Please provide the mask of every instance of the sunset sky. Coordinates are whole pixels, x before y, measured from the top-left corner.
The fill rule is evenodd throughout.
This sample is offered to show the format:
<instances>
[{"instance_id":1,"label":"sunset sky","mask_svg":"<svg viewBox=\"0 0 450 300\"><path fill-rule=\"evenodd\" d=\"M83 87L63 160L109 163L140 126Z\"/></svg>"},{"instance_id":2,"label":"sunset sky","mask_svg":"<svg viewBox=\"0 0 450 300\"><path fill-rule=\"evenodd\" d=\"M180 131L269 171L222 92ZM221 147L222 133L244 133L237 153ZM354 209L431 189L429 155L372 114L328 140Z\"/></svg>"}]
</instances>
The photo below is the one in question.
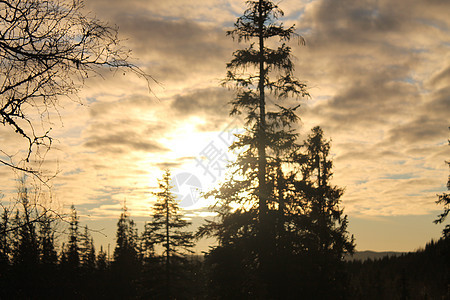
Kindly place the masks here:
<instances>
[{"instance_id":1,"label":"sunset sky","mask_svg":"<svg viewBox=\"0 0 450 300\"><path fill-rule=\"evenodd\" d=\"M431 224L443 207L435 205L437 194L445 192L449 171L445 161L450 159L450 149L448 145L450 118L450 2L443 0L347 0L284 0L278 5L286 12L282 21L287 25L296 24L297 32L306 39L306 47L292 42L296 77L307 83L311 97L302 101L298 131L302 140L317 124L322 127L327 138L332 140L331 152L334 164L333 184L345 188L342 205L349 217L349 232L355 235L357 250L373 250L414 251L433 238L438 238L443 226ZM88 79L79 94L80 103L61 98L60 116L52 119L53 149L47 154L44 167L51 172L60 171L51 184L55 203L66 210L73 202L80 214L81 222L108 235L93 234L98 244L114 244L115 226L125 199L131 215L140 224L149 217L157 184L164 168L170 168L173 174L194 174L205 190L220 182L220 176L213 177L198 163L208 146L214 145L224 152L228 146L224 138L242 122L230 116L228 103L234 94L219 84L226 74L225 65L240 46L225 34L246 8L243 0L85 0L86 8L101 19L118 26L122 44L132 50L134 63L153 76L158 82L150 82L150 92L145 80L130 73L108 72ZM0 166L0 191L7 197L14 193L16 176L8 168ZM200 200L193 205L186 205L187 214L196 225L211 214L207 209L208 201ZM16 137L0 129L0 142L4 148L17 145Z\"/></svg>"}]
</instances>

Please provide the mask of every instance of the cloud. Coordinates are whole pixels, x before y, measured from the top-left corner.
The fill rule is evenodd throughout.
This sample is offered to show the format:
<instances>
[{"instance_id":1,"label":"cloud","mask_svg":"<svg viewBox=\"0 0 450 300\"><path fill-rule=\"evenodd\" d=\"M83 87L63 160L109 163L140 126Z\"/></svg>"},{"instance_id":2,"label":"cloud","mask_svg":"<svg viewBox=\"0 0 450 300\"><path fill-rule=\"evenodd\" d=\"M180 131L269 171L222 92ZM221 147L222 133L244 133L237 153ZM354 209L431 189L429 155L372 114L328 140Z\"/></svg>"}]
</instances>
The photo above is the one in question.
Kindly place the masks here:
<instances>
[{"instance_id":1,"label":"cloud","mask_svg":"<svg viewBox=\"0 0 450 300\"><path fill-rule=\"evenodd\" d=\"M216 131L221 129L225 123L230 122L231 118L229 115L230 106L228 104L232 99L233 93L224 88L216 87L209 88L195 90L189 93L175 96L169 108L180 118L187 118L195 116L203 119L204 123L197 127L202 131Z\"/></svg>"},{"instance_id":2,"label":"cloud","mask_svg":"<svg viewBox=\"0 0 450 300\"><path fill-rule=\"evenodd\" d=\"M332 139L331 153L334 161L334 176L332 183L345 188L343 203L346 213L353 215L375 215L425 214L435 210L436 194L445 190L448 168L444 161L448 159L448 117L450 110L450 34L450 1L434 0L374 0L312 1L284 0L279 3L286 14L283 20L286 24L297 24L297 30L307 39L304 47L292 42L296 77L308 84L312 97L299 109L302 125L299 130L303 138L313 126L322 125L327 137ZM133 62L161 82L149 84L156 96L149 92L146 81L129 74L102 72L97 77L89 78L80 93L81 104L61 101L60 115L51 120L55 138L53 150L48 153L43 168L61 171L53 182L55 196L65 202L79 205L85 215L117 218L122 202L126 199L132 214L146 215L162 168L183 169L189 162L195 165L195 159L206 145L215 139L230 121L228 104L234 93L219 86L226 72L225 67L235 49L244 47L224 35L245 7L244 1L178 0L86 0L87 8L111 24L117 24L123 46L132 48ZM3 149L14 150L20 141L0 127L0 140ZM5 194L16 187L7 172L0 168L0 188ZM192 215L204 216L203 209Z\"/></svg>"},{"instance_id":3,"label":"cloud","mask_svg":"<svg viewBox=\"0 0 450 300\"><path fill-rule=\"evenodd\" d=\"M149 141L145 139L147 138L142 139L141 135L131 131L122 131L103 136L91 136L84 146L102 150L99 152L106 152L125 153L131 150L139 151L152 152L163 152L168 150L154 141Z\"/></svg>"}]
</instances>

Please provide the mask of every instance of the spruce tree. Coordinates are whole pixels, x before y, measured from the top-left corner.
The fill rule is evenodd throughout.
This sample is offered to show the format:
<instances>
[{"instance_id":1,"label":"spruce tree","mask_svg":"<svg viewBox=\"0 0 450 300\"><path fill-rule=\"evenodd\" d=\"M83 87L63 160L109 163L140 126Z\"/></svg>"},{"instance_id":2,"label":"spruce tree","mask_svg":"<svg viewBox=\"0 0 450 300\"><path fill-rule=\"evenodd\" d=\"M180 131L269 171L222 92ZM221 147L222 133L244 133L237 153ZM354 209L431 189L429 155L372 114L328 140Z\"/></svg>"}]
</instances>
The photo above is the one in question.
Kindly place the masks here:
<instances>
[{"instance_id":1,"label":"spruce tree","mask_svg":"<svg viewBox=\"0 0 450 300\"><path fill-rule=\"evenodd\" d=\"M158 199L153 208L152 221L147 224L147 230L153 234L153 241L154 245L161 245L164 249L162 254L165 271L165 289L163 297L169 299L177 296L176 288L181 289L183 281L180 278L184 270L180 269L186 262L185 255L192 252L193 242L193 234L185 229L192 224L183 219L183 215L172 192L171 179L171 173L167 169L159 183L160 192L154 193Z\"/></svg>"},{"instance_id":2,"label":"spruce tree","mask_svg":"<svg viewBox=\"0 0 450 300\"><path fill-rule=\"evenodd\" d=\"M95 268L96 264L96 260L95 249L93 239L89 233L89 230L87 225L86 225L83 232L80 237L80 262L81 266L84 270L88 272L92 272Z\"/></svg>"},{"instance_id":3,"label":"spruce tree","mask_svg":"<svg viewBox=\"0 0 450 300\"><path fill-rule=\"evenodd\" d=\"M299 279L308 284L302 292L310 297L329 298L338 294L342 296L346 288L345 277L343 271L343 263L344 255L353 253L355 247L354 238L347 232L348 219L340 205L344 190L331 184L333 162L329 158L330 152L330 141L325 140L322 129L318 126L313 128L303 146L304 150L296 156L298 173L296 174L299 178L293 182L296 194L297 207L301 207L302 213L287 214L288 225L293 235L290 239L289 248L298 249L300 269L296 270L301 273Z\"/></svg>"},{"instance_id":4,"label":"spruce tree","mask_svg":"<svg viewBox=\"0 0 450 300\"><path fill-rule=\"evenodd\" d=\"M39 261L38 238L36 230L36 223L32 221L36 216L35 206L30 202L27 186L26 188L23 180L19 189L19 202L21 205L21 210L17 210L14 221L15 235L15 247L13 260L15 265L26 266L32 269L35 269Z\"/></svg>"},{"instance_id":5,"label":"spruce tree","mask_svg":"<svg viewBox=\"0 0 450 300\"><path fill-rule=\"evenodd\" d=\"M66 250L64 254L65 256L65 263L68 268L73 270L78 268L80 264L80 248L79 244L80 240L79 225L79 219L77 215L77 212L74 205L72 203L71 207L71 211L69 225L69 232L68 241L66 245Z\"/></svg>"},{"instance_id":6,"label":"spruce tree","mask_svg":"<svg viewBox=\"0 0 450 300\"><path fill-rule=\"evenodd\" d=\"M49 214L44 214L39 224L39 244L40 260L41 264L46 265L56 265L57 261L57 254L55 244L55 230L53 226L55 219L48 215Z\"/></svg>"},{"instance_id":7,"label":"spruce tree","mask_svg":"<svg viewBox=\"0 0 450 300\"><path fill-rule=\"evenodd\" d=\"M136 287L136 281L140 272L140 262L138 254L138 235L135 222L132 220L125 204L124 205L117 225L116 242L116 246L114 250L113 261L111 266L114 278L114 290L117 294L116 296L120 298L131 298L135 297L137 292Z\"/></svg>"},{"instance_id":8,"label":"spruce tree","mask_svg":"<svg viewBox=\"0 0 450 300\"><path fill-rule=\"evenodd\" d=\"M9 294L11 287L9 283L11 276L10 264L11 246L10 232L9 231L10 226L9 211L5 208L3 208L3 212L1 216L0 223L0 279L0 299L6 299L11 298Z\"/></svg>"},{"instance_id":9,"label":"spruce tree","mask_svg":"<svg viewBox=\"0 0 450 300\"><path fill-rule=\"evenodd\" d=\"M1 272L6 269L6 267L9 263L9 258L11 250L10 248L9 231L9 211L5 208L3 208L3 212L1 216L0 223L0 272Z\"/></svg>"},{"instance_id":10,"label":"spruce tree","mask_svg":"<svg viewBox=\"0 0 450 300\"><path fill-rule=\"evenodd\" d=\"M232 61L226 65L228 70L224 84L236 90L236 97L231 102L231 115L244 115L246 130L230 148L241 151L235 163L231 165L229 179L219 188L207 194L217 200L216 211L219 215L219 222L212 222L200 229L200 235L205 234L216 236L220 245L208 256L214 261L214 254L221 256L227 253L241 258L247 274L238 269L235 273L236 277L243 276L240 288L231 290L225 288L225 292L239 292L240 296L269 297L268 289L272 282L273 260L277 252L276 241L279 234L278 215L283 208L276 187L278 175L278 169L282 170L291 160L291 154L297 150L299 146L296 142L297 134L292 127L298 120L296 113L299 98L308 96L305 84L294 77L294 68L291 58L291 49L287 44L292 38L298 38L299 43L304 43L303 39L295 33L294 26L286 27L276 20L283 15L282 10L270 0L247 1L248 9L236 21L234 29L227 33L239 42L245 42L249 44L246 48L234 51ZM224 276L230 266L224 265ZM278 47L273 48L268 47L277 43ZM219 268L220 258L218 264L212 264Z\"/></svg>"},{"instance_id":11,"label":"spruce tree","mask_svg":"<svg viewBox=\"0 0 450 300\"><path fill-rule=\"evenodd\" d=\"M438 196L438 200L435 202L444 206L444 211L440 214L439 214L437 219L433 222L436 224L443 223L447 217L450 212L450 193L443 193L439 195ZM446 224L442 232L444 238L449 238L450 236L450 224ZM450 192L450 176L448 177L447 186L447 190L449 190ZM448 166L450 167L450 161L447 161ZM450 145L450 139L449 141L449 147Z\"/></svg>"},{"instance_id":12,"label":"spruce tree","mask_svg":"<svg viewBox=\"0 0 450 300\"><path fill-rule=\"evenodd\" d=\"M96 259L97 263L97 269L100 271L104 271L108 268L108 264L107 253L103 250L103 246L102 245Z\"/></svg>"},{"instance_id":13,"label":"spruce tree","mask_svg":"<svg viewBox=\"0 0 450 300\"><path fill-rule=\"evenodd\" d=\"M17 202L21 206L17 210L11 226L14 230L12 232L13 247L12 252L12 261L13 265L12 272L13 284L9 287L12 291L17 290L15 298L29 298L36 294L41 285L41 279L39 271L39 248L37 230L37 225L35 221L38 214L35 203L28 193L28 189L25 185L25 180L22 178L19 190Z\"/></svg>"}]
</instances>

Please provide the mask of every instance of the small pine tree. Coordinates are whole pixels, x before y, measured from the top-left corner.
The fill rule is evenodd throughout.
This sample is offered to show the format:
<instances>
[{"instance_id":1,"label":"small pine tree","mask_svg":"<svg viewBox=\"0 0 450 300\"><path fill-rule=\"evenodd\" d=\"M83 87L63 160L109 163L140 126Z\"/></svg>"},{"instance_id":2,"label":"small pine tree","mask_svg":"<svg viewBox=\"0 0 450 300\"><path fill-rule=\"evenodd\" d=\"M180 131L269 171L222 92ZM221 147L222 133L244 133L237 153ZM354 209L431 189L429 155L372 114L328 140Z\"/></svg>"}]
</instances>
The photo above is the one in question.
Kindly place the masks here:
<instances>
[{"instance_id":1,"label":"small pine tree","mask_svg":"<svg viewBox=\"0 0 450 300\"><path fill-rule=\"evenodd\" d=\"M114 250L114 256L112 264L112 271L115 277L116 292L118 297L132 298L136 296L136 280L140 273L140 262L138 252L138 233L134 222L129 215L126 205L124 204L117 226L116 241L116 246Z\"/></svg>"},{"instance_id":2,"label":"small pine tree","mask_svg":"<svg viewBox=\"0 0 450 300\"><path fill-rule=\"evenodd\" d=\"M76 210L74 205L72 203L71 208L71 212L69 224L69 237L68 241L66 245L65 257L65 261L67 265L70 269L77 269L80 264L80 249L79 244L80 240L79 227L79 221Z\"/></svg>"},{"instance_id":3,"label":"small pine tree","mask_svg":"<svg viewBox=\"0 0 450 300\"><path fill-rule=\"evenodd\" d=\"M27 266L31 268L35 268L39 261L38 239L36 231L36 223L32 221L35 217L36 212L28 197L28 190L24 185L24 181L22 181L22 186L19 187L19 200L22 210L20 211L17 209L14 222L15 234L15 248L13 260L15 265L20 265Z\"/></svg>"},{"instance_id":4,"label":"small pine tree","mask_svg":"<svg viewBox=\"0 0 450 300\"><path fill-rule=\"evenodd\" d=\"M116 242L116 246L114 252L114 256L113 265L126 267L127 265L131 266L136 264L138 261L138 253L137 246L138 242L136 225L132 219L131 219L126 206L124 205L121 215L117 224Z\"/></svg>"},{"instance_id":5,"label":"small pine tree","mask_svg":"<svg viewBox=\"0 0 450 300\"><path fill-rule=\"evenodd\" d=\"M171 181L171 173L167 169L159 183L160 192L154 193L158 199L153 208L152 221L147 224L148 231L153 234L153 244L163 246L163 254L165 270L165 298L170 298L175 297L175 287L180 288L181 284L179 277L182 272L174 272L186 262L185 257L187 253L192 253L193 241L193 234L185 229L192 224L183 219L183 215L171 190L173 188L170 183Z\"/></svg>"},{"instance_id":6,"label":"small pine tree","mask_svg":"<svg viewBox=\"0 0 450 300\"><path fill-rule=\"evenodd\" d=\"M103 250L103 246L102 245L96 259L97 264L97 268L98 270L103 271L107 270L108 266L108 264L107 253Z\"/></svg>"},{"instance_id":7,"label":"small pine tree","mask_svg":"<svg viewBox=\"0 0 450 300\"><path fill-rule=\"evenodd\" d=\"M5 207L1 216L0 225L0 270L5 269L6 267L9 263L9 256L11 252L10 246L9 235L9 212Z\"/></svg>"},{"instance_id":8,"label":"small pine tree","mask_svg":"<svg viewBox=\"0 0 450 300\"><path fill-rule=\"evenodd\" d=\"M450 212L450 193L443 193L439 195L438 194L438 199L436 203L444 206L444 212L437 216L439 217L433 222L436 224L443 223L447 217ZM450 224L447 224L444 228L442 232L444 238L449 238L450 236ZM450 175L449 175L447 183L447 190L449 190L450 192ZM445 163L449 165L450 168L450 161L449 161ZM450 139L449 141L449 146L450 144Z\"/></svg>"},{"instance_id":9,"label":"small pine tree","mask_svg":"<svg viewBox=\"0 0 450 300\"><path fill-rule=\"evenodd\" d=\"M54 220L50 215L45 214L39 224L39 244L40 260L41 264L48 265L56 265L57 261L57 253L55 247L55 231L52 225Z\"/></svg>"},{"instance_id":10,"label":"small pine tree","mask_svg":"<svg viewBox=\"0 0 450 300\"><path fill-rule=\"evenodd\" d=\"M80 263L82 268L86 271L92 272L95 268L96 264L96 260L95 249L93 239L89 233L89 230L87 225L86 225L83 232L80 237Z\"/></svg>"}]
</instances>

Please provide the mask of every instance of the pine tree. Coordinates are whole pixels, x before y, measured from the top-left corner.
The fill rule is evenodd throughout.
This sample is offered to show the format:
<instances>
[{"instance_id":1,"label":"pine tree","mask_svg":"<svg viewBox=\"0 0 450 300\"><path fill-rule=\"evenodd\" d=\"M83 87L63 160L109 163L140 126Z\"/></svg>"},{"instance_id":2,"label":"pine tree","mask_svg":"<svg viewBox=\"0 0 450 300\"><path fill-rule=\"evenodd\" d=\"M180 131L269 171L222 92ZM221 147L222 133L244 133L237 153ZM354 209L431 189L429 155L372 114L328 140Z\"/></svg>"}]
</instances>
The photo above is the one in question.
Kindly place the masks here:
<instances>
[{"instance_id":1,"label":"pine tree","mask_svg":"<svg viewBox=\"0 0 450 300\"><path fill-rule=\"evenodd\" d=\"M6 267L9 263L9 258L11 251L10 247L9 234L9 211L5 208L3 208L3 212L1 216L0 225L0 272L2 272L2 270L6 269Z\"/></svg>"},{"instance_id":2,"label":"pine tree","mask_svg":"<svg viewBox=\"0 0 450 300\"><path fill-rule=\"evenodd\" d=\"M180 288L181 283L179 279L182 272L174 272L186 262L185 257L186 253L193 253L190 249L194 246L193 241L193 234L185 229L185 228L192 224L183 219L183 215L171 190L173 188L170 183L171 181L171 175L169 170L166 170L162 178L159 182L160 192L155 193L157 200L153 208L152 221L147 224L148 231L153 233L153 241L154 245L160 245L164 248L163 253L165 272L165 288L164 297L169 299L175 297L174 287Z\"/></svg>"},{"instance_id":3,"label":"pine tree","mask_svg":"<svg viewBox=\"0 0 450 300\"><path fill-rule=\"evenodd\" d=\"M234 58L227 65L228 72L224 84L236 89L236 97L231 103L231 115L244 115L246 122L246 132L238 137L238 141L231 146L231 150L241 150L236 162L231 166L230 177L220 188L208 194L217 200L216 210L219 215L219 221L210 223L201 229L200 234L214 235L219 240L219 246L210 253L210 259L216 253L220 256L229 253L244 260L240 264L245 263L248 274L244 275L239 269L235 273L237 277L242 276L248 279L241 281L241 296L257 293L251 297L268 297L268 287L272 281L272 263L277 251L276 242L280 229L278 216L284 208L277 193L277 178L280 178L278 170L291 161L291 154L300 147L296 143L297 134L291 127L299 120L295 112L299 106L296 102L299 98L307 97L306 85L293 76L294 68L291 58L291 49L286 43L296 36L301 43L305 41L294 32L294 26L286 28L282 23L275 21L284 14L273 1L260 0L247 2L248 8L243 15L237 19L234 30L227 33L240 42L249 42L249 47L234 52ZM267 46L277 43L278 39L279 47L272 49ZM228 266L224 265L224 270L228 270ZM251 277L257 272L257 278Z\"/></svg>"},{"instance_id":4,"label":"pine tree","mask_svg":"<svg viewBox=\"0 0 450 300\"><path fill-rule=\"evenodd\" d=\"M125 266L129 264L133 265L137 263L138 259L137 242L138 244L137 231L136 226L133 220L131 219L126 206L124 204L123 210L120 216L119 220L117 224L116 242L116 246L114 252L114 259L113 264L117 266Z\"/></svg>"},{"instance_id":5,"label":"pine tree","mask_svg":"<svg viewBox=\"0 0 450 300\"><path fill-rule=\"evenodd\" d=\"M108 267L107 253L103 250L103 246L102 245L96 259L97 263L97 269L101 271L105 271Z\"/></svg>"},{"instance_id":6,"label":"pine tree","mask_svg":"<svg viewBox=\"0 0 450 300\"><path fill-rule=\"evenodd\" d=\"M112 264L112 271L115 278L115 290L119 298L132 298L136 296L136 281L140 271L140 263L138 253L138 235L135 223L131 218L128 212L126 205L124 204L117 226L116 241L116 246L114 250L114 256Z\"/></svg>"},{"instance_id":7,"label":"pine tree","mask_svg":"<svg viewBox=\"0 0 450 300\"><path fill-rule=\"evenodd\" d=\"M40 260L41 264L48 265L56 265L57 261L57 253L55 247L55 231L52 225L52 223L56 220L46 214L41 218L41 221L39 223L39 246Z\"/></svg>"},{"instance_id":8,"label":"pine tree","mask_svg":"<svg viewBox=\"0 0 450 300\"><path fill-rule=\"evenodd\" d=\"M59 283L60 275L58 272L58 264L57 266L58 258L56 248L56 241L55 235L56 231L55 226L57 219L48 212L42 214L38 224L39 232L38 236L39 244L39 258L40 262L39 271L39 278L33 279L35 282L39 282L39 290L33 296L37 298L43 297L44 298L56 298L60 297L59 290Z\"/></svg>"},{"instance_id":9,"label":"pine tree","mask_svg":"<svg viewBox=\"0 0 450 300\"><path fill-rule=\"evenodd\" d=\"M95 268L96 264L96 260L95 249L93 239L89 233L89 230L87 224L84 228L84 232L81 234L80 239L80 262L81 266L85 271L92 272Z\"/></svg>"},{"instance_id":10,"label":"pine tree","mask_svg":"<svg viewBox=\"0 0 450 300\"><path fill-rule=\"evenodd\" d=\"M65 262L68 268L73 270L78 268L80 264L80 249L79 244L80 240L79 227L79 221L76 210L74 205L72 203L71 207L71 211L69 225L69 232L68 241L66 245L66 250L64 254L65 256Z\"/></svg>"},{"instance_id":11,"label":"pine tree","mask_svg":"<svg viewBox=\"0 0 450 300\"><path fill-rule=\"evenodd\" d=\"M450 212L450 193L443 193L437 196L440 198L435 202L444 206L444 210L443 213L439 214L437 219L433 223L438 224L444 222ZM450 237L450 224L447 224L444 228L442 232L444 238L446 238ZM447 188L450 192L450 175L448 178L447 184ZM450 168L450 161L447 162ZM450 144L450 139L449 141L449 146Z\"/></svg>"},{"instance_id":12,"label":"pine tree","mask_svg":"<svg viewBox=\"0 0 450 300\"><path fill-rule=\"evenodd\" d=\"M9 212L6 208L3 208L3 212L1 216L0 223L0 299L8 299L10 288L11 288L9 283L11 276L10 264L11 246L11 242L9 228L10 227Z\"/></svg>"},{"instance_id":13,"label":"pine tree","mask_svg":"<svg viewBox=\"0 0 450 300\"><path fill-rule=\"evenodd\" d=\"M21 211L17 210L14 221L15 235L15 248L13 258L14 265L27 266L32 269L35 269L39 261L38 239L36 231L36 223L32 221L36 216L35 206L30 201L27 187L25 185L24 181L21 181L21 185L19 188L19 202L21 205Z\"/></svg>"},{"instance_id":14,"label":"pine tree","mask_svg":"<svg viewBox=\"0 0 450 300\"><path fill-rule=\"evenodd\" d=\"M327 298L342 292L345 288L342 273L342 262L345 254L353 253L355 247L353 235L350 237L347 230L348 220L340 206L343 189L332 185L330 181L332 177L332 162L329 158L330 142L324 139L323 132L320 127L314 127L304 145L305 150L297 157L301 175L301 179L295 182L299 207L303 208L303 213L288 216L291 222L290 226L294 231L297 237L291 240L299 243L290 245L295 248L305 249L300 254L304 257L304 261L308 261L309 268L304 269L312 286L308 292L320 298Z\"/></svg>"},{"instance_id":15,"label":"pine tree","mask_svg":"<svg viewBox=\"0 0 450 300\"><path fill-rule=\"evenodd\" d=\"M25 185L25 179L21 179L18 191L18 196L17 203L21 205L16 211L15 216L11 224L11 228L14 229L11 233L12 237L12 266L11 271L12 285L9 287L11 291L16 291L15 298L29 298L36 294L41 285L41 277L39 277L39 248L37 230L37 223L33 220L37 220L38 213L34 201L30 196L28 189Z\"/></svg>"}]
</instances>

